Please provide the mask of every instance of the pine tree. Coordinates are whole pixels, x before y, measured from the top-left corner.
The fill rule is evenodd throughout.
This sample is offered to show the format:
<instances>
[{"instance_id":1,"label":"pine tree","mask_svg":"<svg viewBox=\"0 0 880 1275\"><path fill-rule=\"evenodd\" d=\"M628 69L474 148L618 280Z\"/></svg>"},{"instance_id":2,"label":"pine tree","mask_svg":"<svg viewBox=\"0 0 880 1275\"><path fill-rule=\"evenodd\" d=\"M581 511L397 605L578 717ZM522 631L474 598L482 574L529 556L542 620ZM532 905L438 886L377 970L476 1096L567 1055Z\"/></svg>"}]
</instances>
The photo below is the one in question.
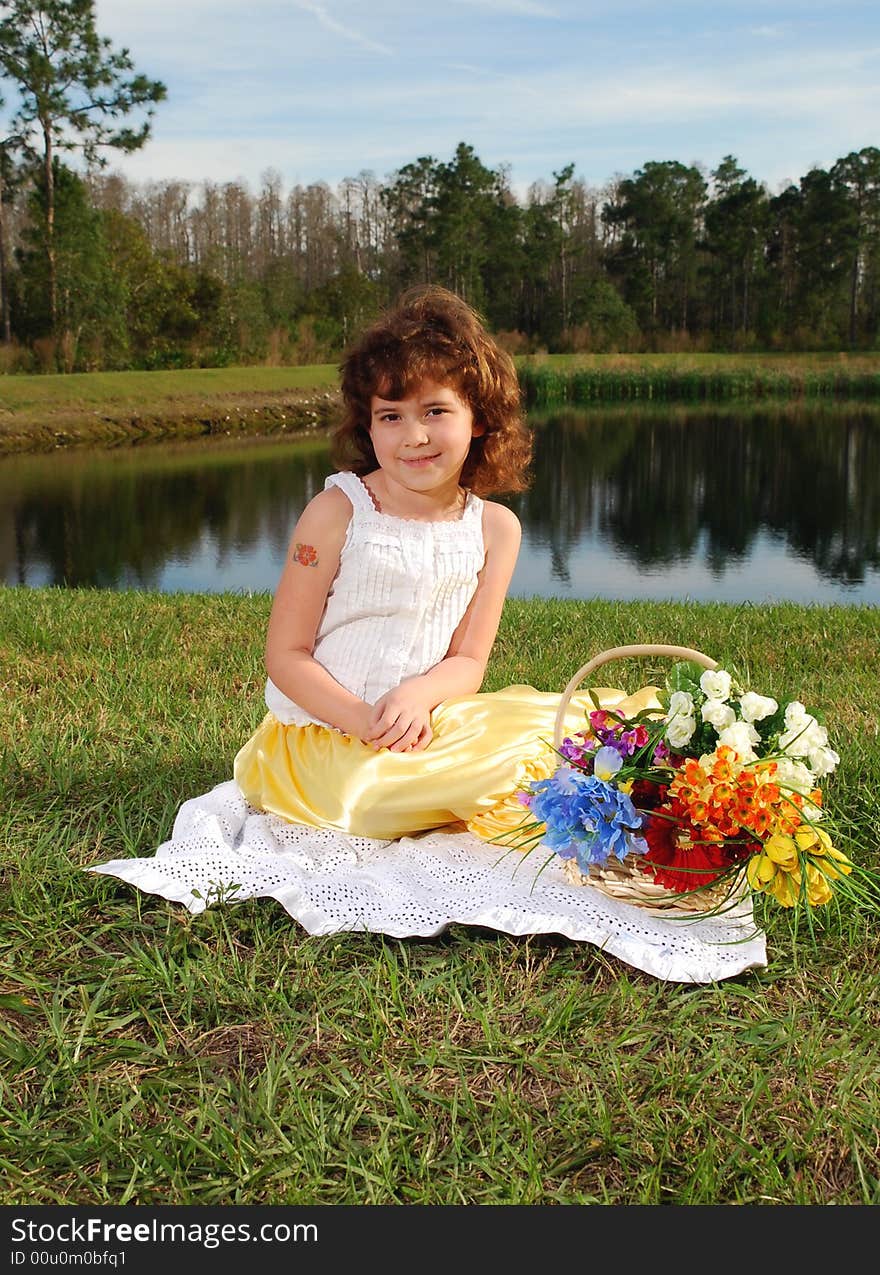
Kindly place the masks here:
<instances>
[{"instance_id":1,"label":"pine tree","mask_svg":"<svg viewBox=\"0 0 880 1275\"><path fill-rule=\"evenodd\" d=\"M135 72L128 49L114 50L110 41L97 33L94 0L8 0L0 5L0 74L12 83L20 103L13 125L33 157L39 156L45 199L43 242L47 265L48 310L53 331L57 323L58 305L55 223L54 159L58 150L80 150L88 163L104 164L103 147L132 152L143 146L149 135L154 105L166 96L165 85ZM123 120L133 109L146 108L147 117L139 128L128 127Z\"/></svg>"}]
</instances>

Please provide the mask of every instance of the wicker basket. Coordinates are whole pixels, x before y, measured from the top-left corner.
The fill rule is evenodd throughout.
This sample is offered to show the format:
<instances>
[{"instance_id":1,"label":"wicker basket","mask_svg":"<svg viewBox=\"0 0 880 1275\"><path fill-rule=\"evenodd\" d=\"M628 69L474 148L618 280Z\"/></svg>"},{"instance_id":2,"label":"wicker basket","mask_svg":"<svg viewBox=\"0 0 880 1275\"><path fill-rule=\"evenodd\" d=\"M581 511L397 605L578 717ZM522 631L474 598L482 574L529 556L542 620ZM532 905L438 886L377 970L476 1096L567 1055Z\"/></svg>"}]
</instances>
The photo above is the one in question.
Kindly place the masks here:
<instances>
[{"instance_id":1,"label":"wicker basket","mask_svg":"<svg viewBox=\"0 0 880 1275\"><path fill-rule=\"evenodd\" d=\"M666 912L703 913L719 907L740 893L742 882L732 885L729 879L720 884L680 893L668 889L656 881L640 865L641 855L627 855L622 861L611 855L603 865L591 865L588 873L582 873L574 859L565 860L563 871L572 884L594 886L609 896L643 908ZM639 644L612 648L598 654L576 672L563 690L556 718L554 732L554 745L558 750L565 737L565 719L572 695L590 673L612 660L640 656L662 656L695 662L710 670L718 668L717 662L697 650L673 645L657 644Z\"/></svg>"}]
</instances>

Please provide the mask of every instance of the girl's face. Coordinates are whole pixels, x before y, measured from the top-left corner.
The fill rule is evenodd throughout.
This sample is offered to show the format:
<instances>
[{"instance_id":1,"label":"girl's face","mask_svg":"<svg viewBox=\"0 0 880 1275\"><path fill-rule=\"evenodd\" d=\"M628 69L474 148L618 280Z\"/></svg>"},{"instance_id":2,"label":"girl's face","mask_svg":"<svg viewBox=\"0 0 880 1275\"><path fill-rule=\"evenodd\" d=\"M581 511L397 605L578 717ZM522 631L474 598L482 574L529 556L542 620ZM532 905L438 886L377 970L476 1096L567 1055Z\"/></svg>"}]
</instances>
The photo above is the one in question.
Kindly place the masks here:
<instances>
[{"instance_id":1,"label":"girl's face","mask_svg":"<svg viewBox=\"0 0 880 1275\"><path fill-rule=\"evenodd\" d=\"M425 492L458 484L461 472L468 455L472 438L484 433L484 427L474 422L472 409L453 388L425 379L407 398L396 401L372 395L370 435L379 466L389 478L410 489Z\"/></svg>"}]
</instances>

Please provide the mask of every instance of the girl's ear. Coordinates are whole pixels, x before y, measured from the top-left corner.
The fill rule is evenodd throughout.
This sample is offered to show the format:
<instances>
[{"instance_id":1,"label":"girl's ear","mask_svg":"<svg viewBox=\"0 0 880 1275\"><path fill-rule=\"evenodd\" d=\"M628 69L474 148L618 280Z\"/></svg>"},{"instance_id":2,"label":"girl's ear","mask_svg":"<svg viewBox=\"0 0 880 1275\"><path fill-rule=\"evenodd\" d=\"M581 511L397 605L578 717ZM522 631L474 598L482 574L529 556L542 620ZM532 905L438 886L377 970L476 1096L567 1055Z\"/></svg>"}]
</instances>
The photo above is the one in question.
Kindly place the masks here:
<instances>
[{"instance_id":1,"label":"girl's ear","mask_svg":"<svg viewBox=\"0 0 880 1275\"><path fill-rule=\"evenodd\" d=\"M482 421L474 420L472 424L472 437L479 437L485 434L486 430L486 426Z\"/></svg>"}]
</instances>

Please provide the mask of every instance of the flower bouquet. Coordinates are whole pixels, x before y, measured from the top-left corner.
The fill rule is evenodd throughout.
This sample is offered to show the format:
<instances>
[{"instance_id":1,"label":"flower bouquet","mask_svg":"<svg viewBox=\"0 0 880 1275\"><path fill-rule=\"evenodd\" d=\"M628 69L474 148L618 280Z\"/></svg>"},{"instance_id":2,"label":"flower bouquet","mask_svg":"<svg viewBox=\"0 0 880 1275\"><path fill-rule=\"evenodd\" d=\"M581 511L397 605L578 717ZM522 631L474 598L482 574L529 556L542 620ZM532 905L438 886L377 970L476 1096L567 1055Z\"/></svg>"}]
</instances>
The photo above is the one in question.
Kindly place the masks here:
<instances>
[{"instance_id":1,"label":"flower bouquet","mask_svg":"<svg viewBox=\"0 0 880 1275\"><path fill-rule=\"evenodd\" d=\"M840 763L823 725L798 699L784 703L747 689L711 659L686 647L643 646L616 648L595 658L570 680L559 707L554 745L560 761L550 776L530 783L518 796L528 813L517 832L517 849L548 848L563 860L566 875L573 884L590 884L636 905L704 914L730 907L748 893L769 896L785 908L826 905L838 892L879 907L878 875L855 865L833 842L820 784ZM656 704L631 716L596 705L581 731L563 736L562 725L573 689L589 671L613 657L669 653L687 657L674 665Z\"/></svg>"}]
</instances>

